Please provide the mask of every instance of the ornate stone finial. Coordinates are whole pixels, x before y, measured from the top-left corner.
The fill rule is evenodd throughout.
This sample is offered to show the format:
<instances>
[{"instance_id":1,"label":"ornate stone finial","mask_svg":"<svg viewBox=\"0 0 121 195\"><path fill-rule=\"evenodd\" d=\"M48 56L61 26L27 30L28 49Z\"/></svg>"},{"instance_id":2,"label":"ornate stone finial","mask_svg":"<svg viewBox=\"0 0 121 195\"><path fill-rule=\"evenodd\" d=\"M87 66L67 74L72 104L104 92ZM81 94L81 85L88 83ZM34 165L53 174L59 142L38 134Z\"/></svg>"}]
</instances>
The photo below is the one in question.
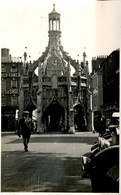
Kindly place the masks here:
<instances>
[{"instance_id":1,"label":"ornate stone finial","mask_svg":"<svg viewBox=\"0 0 121 195\"><path fill-rule=\"evenodd\" d=\"M55 11L55 2L53 5L53 11Z\"/></svg>"}]
</instances>

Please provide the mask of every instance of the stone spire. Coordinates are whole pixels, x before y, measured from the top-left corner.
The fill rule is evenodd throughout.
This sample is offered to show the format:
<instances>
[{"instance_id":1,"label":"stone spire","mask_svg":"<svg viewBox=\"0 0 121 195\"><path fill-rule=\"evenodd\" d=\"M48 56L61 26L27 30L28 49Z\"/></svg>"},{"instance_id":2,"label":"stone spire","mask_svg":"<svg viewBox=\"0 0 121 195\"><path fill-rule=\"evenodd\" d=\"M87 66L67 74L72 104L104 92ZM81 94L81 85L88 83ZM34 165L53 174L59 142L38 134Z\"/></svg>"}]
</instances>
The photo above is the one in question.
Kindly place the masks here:
<instances>
[{"instance_id":1,"label":"stone spire","mask_svg":"<svg viewBox=\"0 0 121 195\"><path fill-rule=\"evenodd\" d=\"M53 5L53 12L57 12L55 10L55 2Z\"/></svg>"}]
</instances>

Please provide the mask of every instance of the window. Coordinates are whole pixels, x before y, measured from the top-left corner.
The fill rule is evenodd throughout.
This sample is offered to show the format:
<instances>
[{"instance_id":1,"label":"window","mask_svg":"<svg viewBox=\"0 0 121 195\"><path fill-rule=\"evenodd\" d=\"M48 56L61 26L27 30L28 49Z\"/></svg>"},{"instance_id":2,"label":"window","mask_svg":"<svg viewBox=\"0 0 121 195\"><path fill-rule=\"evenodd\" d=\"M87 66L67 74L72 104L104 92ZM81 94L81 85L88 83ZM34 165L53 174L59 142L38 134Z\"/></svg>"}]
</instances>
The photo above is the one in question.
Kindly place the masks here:
<instances>
[{"instance_id":1,"label":"window","mask_svg":"<svg viewBox=\"0 0 121 195\"><path fill-rule=\"evenodd\" d=\"M4 79L2 79L1 84L1 92L4 93L6 89L6 80Z\"/></svg>"},{"instance_id":2,"label":"window","mask_svg":"<svg viewBox=\"0 0 121 195\"><path fill-rule=\"evenodd\" d=\"M6 106L6 97L4 96L2 96L2 102L1 100L2 106Z\"/></svg>"},{"instance_id":3,"label":"window","mask_svg":"<svg viewBox=\"0 0 121 195\"><path fill-rule=\"evenodd\" d=\"M96 89L97 87L97 76L95 76L93 80L93 88Z\"/></svg>"},{"instance_id":4,"label":"window","mask_svg":"<svg viewBox=\"0 0 121 195\"><path fill-rule=\"evenodd\" d=\"M14 64L11 68L11 72L17 72L17 68Z\"/></svg>"},{"instance_id":5,"label":"window","mask_svg":"<svg viewBox=\"0 0 121 195\"><path fill-rule=\"evenodd\" d=\"M11 97L11 105L13 106L17 106L18 104L18 98L16 97Z\"/></svg>"},{"instance_id":6,"label":"window","mask_svg":"<svg viewBox=\"0 0 121 195\"><path fill-rule=\"evenodd\" d=\"M3 64L2 66L2 71L0 72L6 72L6 68Z\"/></svg>"},{"instance_id":7,"label":"window","mask_svg":"<svg viewBox=\"0 0 121 195\"><path fill-rule=\"evenodd\" d=\"M53 89L57 89L57 78L54 74L52 78L52 87Z\"/></svg>"},{"instance_id":8,"label":"window","mask_svg":"<svg viewBox=\"0 0 121 195\"><path fill-rule=\"evenodd\" d=\"M11 82L11 86L12 88L16 88L17 86L17 81L16 80L12 80Z\"/></svg>"}]
</instances>

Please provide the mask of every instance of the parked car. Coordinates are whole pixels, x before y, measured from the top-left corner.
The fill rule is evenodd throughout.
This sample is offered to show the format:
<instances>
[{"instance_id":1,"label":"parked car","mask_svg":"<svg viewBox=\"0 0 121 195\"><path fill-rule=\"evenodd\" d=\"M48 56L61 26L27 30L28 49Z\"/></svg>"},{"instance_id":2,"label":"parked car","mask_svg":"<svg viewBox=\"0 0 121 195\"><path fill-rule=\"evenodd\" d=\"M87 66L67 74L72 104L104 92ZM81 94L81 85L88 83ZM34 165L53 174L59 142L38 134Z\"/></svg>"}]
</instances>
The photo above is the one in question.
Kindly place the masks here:
<instances>
[{"instance_id":1,"label":"parked car","mask_svg":"<svg viewBox=\"0 0 121 195\"><path fill-rule=\"evenodd\" d=\"M119 191L119 124L115 124L113 125L111 124L103 135L98 137L97 141L93 146L91 149L90 157L83 156L82 160L83 166L83 170L91 180L92 190L94 192L106 192L110 193L113 192L118 193Z\"/></svg>"}]
</instances>

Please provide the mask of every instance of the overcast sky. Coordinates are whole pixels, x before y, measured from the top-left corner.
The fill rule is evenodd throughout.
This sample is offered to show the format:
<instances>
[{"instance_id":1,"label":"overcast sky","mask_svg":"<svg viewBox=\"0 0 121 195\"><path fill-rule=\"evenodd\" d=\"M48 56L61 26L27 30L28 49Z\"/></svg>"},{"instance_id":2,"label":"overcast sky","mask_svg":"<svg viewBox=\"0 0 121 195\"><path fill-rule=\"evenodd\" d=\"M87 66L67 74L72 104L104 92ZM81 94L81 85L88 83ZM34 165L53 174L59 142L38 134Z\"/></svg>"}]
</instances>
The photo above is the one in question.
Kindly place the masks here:
<instances>
[{"instance_id":1,"label":"overcast sky","mask_svg":"<svg viewBox=\"0 0 121 195\"><path fill-rule=\"evenodd\" d=\"M96 56L103 55L108 55L114 50L120 48L121 36L121 1L119 0L106 1L86 0L1 0L1 48L10 48L10 54L14 57L24 56L23 55L26 46L27 48L27 54L31 56L31 60L37 60L41 55L44 51L48 44L48 14L52 11L53 7L53 3L55 3L55 10L61 14L61 44L66 52L74 59L79 59L77 60L82 61L82 55L85 50L89 63L89 67L91 67L91 58Z\"/></svg>"}]
</instances>

